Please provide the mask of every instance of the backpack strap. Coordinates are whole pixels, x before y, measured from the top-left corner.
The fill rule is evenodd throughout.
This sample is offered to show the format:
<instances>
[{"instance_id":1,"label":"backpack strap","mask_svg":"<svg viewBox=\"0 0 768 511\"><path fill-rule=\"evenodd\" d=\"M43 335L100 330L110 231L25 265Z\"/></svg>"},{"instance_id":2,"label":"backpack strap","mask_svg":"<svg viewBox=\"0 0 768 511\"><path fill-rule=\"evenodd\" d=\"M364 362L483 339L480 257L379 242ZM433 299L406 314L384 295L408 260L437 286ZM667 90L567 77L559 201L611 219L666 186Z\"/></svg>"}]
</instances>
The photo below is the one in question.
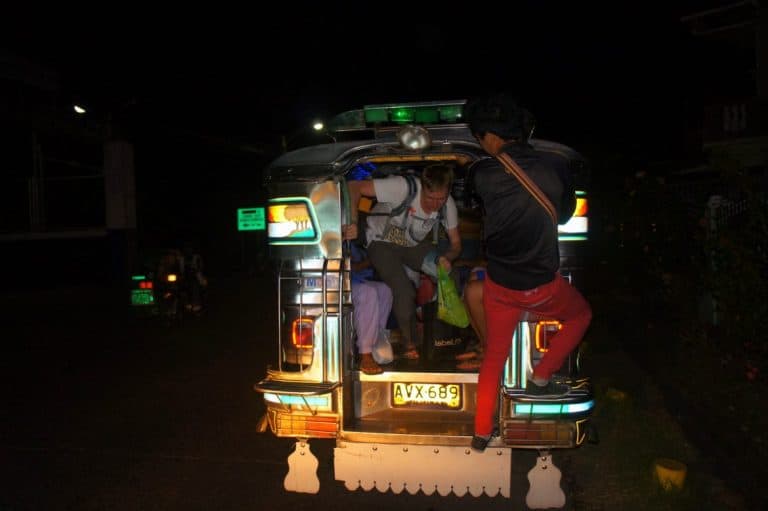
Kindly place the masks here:
<instances>
[{"instance_id":1,"label":"backpack strap","mask_svg":"<svg viewBox=\"0 0 768 511\"><path fill-rule=\"evenodd\" d=\"M396 207L389 212L388 216L382 235L383 239L387 237L391 228L391 223L392 219L401 215L410 206L416 195L418 189L415 176L408 174L403 176L406 180L408 187L408 192L406 198Z\"/></svg>"},{"instance_id":2,"label":"backpack strap","mask_svg":"<svg viewBox=\"0 0 768 511\"><path fill-rule=\"evenodd\" d=\"M521 184L534 198L544 208L551 219L556 230L558 223L556 209L552 203L535 183L528 175L508 154L502 152L495 156L503 165L507 173L516 177Z\"/></svg>"},{"instance_id":3,"label":"backpack strap","mask_svg":"<svg viewBox=\"0 0 768 511\"><path fill-rule=\"evenodd\" d=\"M443 205L438 212L437 220L433 226L433 237L432 244L436 246L438 244L439 232L439 228L442 221L446 216L445 212L446 212L447 201Z\"/></svg>"},{"instance_id":4,"label":"backpack strap","mask_svg":"<svg viewBox=\"0 0 768 511\"><path fill-rule=\"evenodd\" d=\"M417 192L417 188L416 179L412 174L408 174L402 177L406 179L408 187L408 192L405 200L399 204L396 208L392 209L389 215L391 217L396 217L400 215L408 208L415 197Z\"/></svg>"}]
</instances>

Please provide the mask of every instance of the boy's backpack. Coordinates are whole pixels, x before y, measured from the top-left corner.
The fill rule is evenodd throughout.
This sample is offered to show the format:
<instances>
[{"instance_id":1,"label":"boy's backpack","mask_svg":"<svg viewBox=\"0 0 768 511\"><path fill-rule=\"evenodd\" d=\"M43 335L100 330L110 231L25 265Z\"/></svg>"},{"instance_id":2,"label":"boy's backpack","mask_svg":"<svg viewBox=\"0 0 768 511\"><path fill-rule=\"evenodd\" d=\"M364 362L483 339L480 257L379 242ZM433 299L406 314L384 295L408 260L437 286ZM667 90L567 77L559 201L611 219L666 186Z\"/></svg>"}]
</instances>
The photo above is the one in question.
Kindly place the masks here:
<instances>
[{"instance_id":1,"label":"boy's backpack","mask_svg":"<svg viewBox=\"0 0 768 511\"><path fill-rule=\"evenodd\" d=\"M412 174L406 174L402 176L406 179L408 187L408 192L405 199L399 204L388 212L373 212L375 211L362 212L358 216L359 227L358 230L359 234L358 239L363 246L367 246L366 231L368 216L386 216L388 217L384 230L385 237L390 228L391 219L398 217L403 214L413 201L418 191L418 187L416 181L417 177ZM437 245L438 239L439 227L445 215L445 204L438 213L438 217L433 228L433 244Z\"/></svg>"}]
</instances>

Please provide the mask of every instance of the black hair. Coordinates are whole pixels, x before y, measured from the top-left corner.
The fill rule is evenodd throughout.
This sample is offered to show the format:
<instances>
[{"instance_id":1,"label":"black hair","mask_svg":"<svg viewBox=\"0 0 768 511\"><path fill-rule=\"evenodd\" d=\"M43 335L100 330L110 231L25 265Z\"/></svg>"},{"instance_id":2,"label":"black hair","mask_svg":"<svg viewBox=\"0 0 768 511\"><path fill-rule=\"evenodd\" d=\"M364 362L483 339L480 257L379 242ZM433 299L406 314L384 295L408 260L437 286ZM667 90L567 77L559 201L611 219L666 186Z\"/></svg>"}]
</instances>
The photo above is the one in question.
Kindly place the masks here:
<instances>
[{"instance_id":1,"label":"black hair","mask_svg":"<svg viewBox=\"0 0 768 511\"><path fill-rule=\"evenodd\" d=\"M482 137L489 132L495 134L504 140L517 140L521 142L527 142L533 131L535 124L535 118L530 112L520 105L517 99L510 95L503 93L472 98L468 100L463 109L463 116L474 136Z\"/></svg>"}]
</instances>

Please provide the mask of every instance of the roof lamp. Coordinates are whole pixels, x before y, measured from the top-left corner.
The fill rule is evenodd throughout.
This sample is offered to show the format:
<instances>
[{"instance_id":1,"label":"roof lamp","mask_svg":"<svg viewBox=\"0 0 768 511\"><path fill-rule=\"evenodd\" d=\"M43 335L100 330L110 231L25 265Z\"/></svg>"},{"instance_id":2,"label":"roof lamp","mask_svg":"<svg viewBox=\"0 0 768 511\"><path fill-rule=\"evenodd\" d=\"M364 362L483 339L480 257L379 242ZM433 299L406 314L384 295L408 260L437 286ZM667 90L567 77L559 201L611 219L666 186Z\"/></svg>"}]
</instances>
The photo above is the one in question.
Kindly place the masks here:
<instances>
[{"instance_id":1,"label":"roof lamp","mask_svg":"<svg viewBox=\"0 0 768 511\"><path fill-rule=\"evenodd\" d=\"M399 143L405 148L413 150L421 150L430 147L432 142L431 136L426 128L419 126L408 125L403 127L398 131L397 136Z\"/></svg>"}]
</instances>

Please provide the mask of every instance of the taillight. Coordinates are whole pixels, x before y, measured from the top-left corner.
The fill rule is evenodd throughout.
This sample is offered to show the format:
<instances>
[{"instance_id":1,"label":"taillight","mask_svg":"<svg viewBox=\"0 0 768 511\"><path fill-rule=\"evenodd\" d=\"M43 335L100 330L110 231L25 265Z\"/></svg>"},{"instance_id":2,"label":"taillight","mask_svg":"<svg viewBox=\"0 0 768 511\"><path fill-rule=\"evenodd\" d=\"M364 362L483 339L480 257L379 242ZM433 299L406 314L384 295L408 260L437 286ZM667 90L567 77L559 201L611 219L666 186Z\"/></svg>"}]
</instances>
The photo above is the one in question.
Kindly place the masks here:
<instances>
[{"instance_id":1,"label":"taillight","mask_svg":"<svg viewBox=\"0 0 768 511\"><path fill-rule=\"evenodd\" d=\"M562 324L558 321L554 320L538 321L535 328L535 346L536 350L542 353L546 353L548 349L549 340L562 328Z\"/></svg>"},{"instance_id":2,"label":"taillight","mask_svg":"<svg viewBox=\"0 0 768 511\"><path fill-rule=\"evenodd\" d=\"M168 274L166 278L167 281L170 282L176 282L177 280L177 275L175 274Z\"/></svg>"},{"instance_id":3,"label":"taillight","mask_svg":"<svg viewBox=\"0 0 768 511\"><path fill-rule=\"evenodd\" d=\"M588 211L588 201L586 197L576 197L576 206L574 211L573 216L579 217L583 217L587 215Z\"/></svg>"},{"instance_id":4,"label":"taillight","mask_svg":"<svg viewBox=\"0 0 768 511\"><path fill-rule=\"evenodd\" d=\"M150 281L143 281L139 283L139 288L142 289L153 289L153 283Z\"/></svg>"},{"instance_id":5,"label":"taillight","mask_svg":"<svg viewBox=\"0 0 768 511\"><path fill-rule=\"evenodd\" d=\"M557 226L560 240L586 240L589 231L588 224L588 201L586 192L577 190L576 193L576 205L572 216L566 224Z\"/></svg>"},{"instance_id":6,"label":"taillight","mask_svg":"<svg viewBox=\"0 0 768 511\"><path fill-rule=\"evenodd\" d=\"M302 317L294 320L292 324L291 335L291 340L294 347L299 348L313 348L314 322L314 318Z\"/></svg>"}]
</instances>

